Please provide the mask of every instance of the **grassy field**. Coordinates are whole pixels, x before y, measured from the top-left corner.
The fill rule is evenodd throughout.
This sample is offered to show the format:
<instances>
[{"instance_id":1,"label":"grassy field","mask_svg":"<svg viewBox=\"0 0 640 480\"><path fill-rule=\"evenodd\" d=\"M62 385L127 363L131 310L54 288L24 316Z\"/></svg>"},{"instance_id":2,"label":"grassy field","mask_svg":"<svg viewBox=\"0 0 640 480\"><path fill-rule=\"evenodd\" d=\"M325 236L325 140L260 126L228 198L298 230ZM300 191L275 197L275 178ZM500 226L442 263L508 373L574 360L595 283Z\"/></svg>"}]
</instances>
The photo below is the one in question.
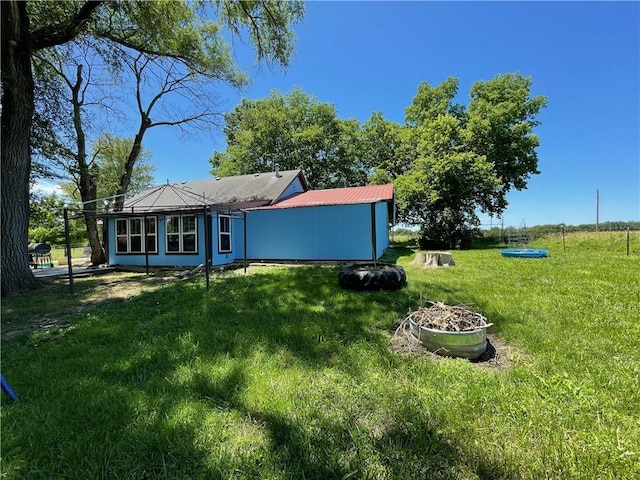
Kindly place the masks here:
<instances>
[{"instance_id":1,"label":"grassy field","mask_svg":"<svg viewBox=\"0 0 640 480\"><path fill-rule=\"evenodd\" d=\"M65 255L66 249L63 247L56 247L51 249L51 256L56 265L61 266L67 265L67 259ZM71 250L72 258L74 263L83 259L84 255L84 247L72 247Z\"/></svg>"},{"instance_id":2,"label":"grassy field","mask_svg":"<svg viewBox=\"0 0 640 480\"><path fill-rule=\"evenodd\" d=\"M618 233L568 237L564 251L560 237L540 240L535 246L550 248L549 259L506 259L495 248L455 252L456 267L418 271L411 263L413 252L405 247L389 251L386 258L406 267L409 287L394 293L355 293L338 288L336 267L252 268L246 276L239 272L216 273L209 293L202 279L177 281L171 277L120 274L76 280L77 295L70 298L64 284L2 300L2 372L20 396L17 403L1 402L1 477L7 479L165 478L188 479L268 478L273 479L640 479L640 254L637 242L628 257L619 247ZM470 305L493 322L492 332L509 345L509 367L491 369L460 359L441 359L395 353L388 347L395 322L427 299Z\"/></svg>"}]
</instances>

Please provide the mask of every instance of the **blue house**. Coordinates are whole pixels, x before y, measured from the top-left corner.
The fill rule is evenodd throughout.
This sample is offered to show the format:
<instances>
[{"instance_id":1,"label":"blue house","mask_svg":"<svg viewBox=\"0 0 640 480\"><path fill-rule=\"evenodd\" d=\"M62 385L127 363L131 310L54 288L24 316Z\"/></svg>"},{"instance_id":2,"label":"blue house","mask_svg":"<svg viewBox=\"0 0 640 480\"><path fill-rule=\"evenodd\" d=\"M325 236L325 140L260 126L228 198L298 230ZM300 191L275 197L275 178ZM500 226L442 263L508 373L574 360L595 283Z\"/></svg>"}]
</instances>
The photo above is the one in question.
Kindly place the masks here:
<instances>
[{"instance_id":1,"label":"blue house","mask_svg":"<svg viewBox=\"0 0 640 480\"><path fill-rule=\"evenodd\" d=\"M368 261L380 257L389 244L389 226L393 218L394 192L392 185L384 185L321 190L309 190L301 170L289 170L159 185L126 200L122 211L104 213L109 265L167 267L179 266L190 267L201 265L208 259L211 266L225 265L237 261Z\"/></svg>"}]
</instances>

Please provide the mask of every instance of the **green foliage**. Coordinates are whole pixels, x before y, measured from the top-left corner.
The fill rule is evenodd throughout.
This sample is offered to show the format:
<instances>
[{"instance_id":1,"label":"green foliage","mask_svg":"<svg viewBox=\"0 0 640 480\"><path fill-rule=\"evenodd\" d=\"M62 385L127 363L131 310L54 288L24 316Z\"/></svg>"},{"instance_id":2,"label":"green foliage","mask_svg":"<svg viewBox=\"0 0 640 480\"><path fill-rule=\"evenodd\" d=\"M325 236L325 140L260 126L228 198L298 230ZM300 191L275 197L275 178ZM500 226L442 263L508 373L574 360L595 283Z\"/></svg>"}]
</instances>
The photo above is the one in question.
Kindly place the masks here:
<instances>
[{"instance_id":1,"label":"green foliage","mask_svg":"<svg viewBox=\"0 0 640 480\"><path fill-rule=\"evenodd\" d=\"M250 39L256 50L257 61L266 61L270 66L277 63L284 67L288 66L289 61L293 53L294 36L291 27L300 22L304 14L304 2L293 0L282 1L274 0L262 0L249 2L243 1L215 0L216 7L222 21L234 35L240 36L243 30L249 30Z\"/></svg>"},{"instance_id":2,"label":"green foliage","mask_svg":"<svg viewBox=\"0 0 640 480\"><path fill-rule=\"evenodd\" d=\"M471 89L469 108L453 103L458 87L458 79L450 78L435 88L422 82L412 103L406 110L406 128L412 138L414 162L396 180L399 215L401 221L421 226L422 245L440 248L454 248L470 244L479 223L477 210L498 215L506 208L506 194L511 188L524 189L529 175L538 173L535 148L540 144L532 130L537 124L534 117L547 101L543 97L530 98L531 79L515 74L505 74L486 82L476 82Z\"/></svg>"},{"instance_id":3,"label":"green foliage","mask_svg":"<svg viewBox=\"0 0 640 480\"><path fill-rule=\"evenodd\" d=\"M467 112L467 120L466 131L469 148L478 154L483 155L493 164L496 175L502 182L501 189L495 194L493 213L501 213L506 206L505 195L513 188L520 190L525 189L530 175L540 173L537 168L537 154L535 150L540 144L538 137L533 132L533 128L539 124L536 117L540 110L546 106L547 100L542 96L531 97L532 79L511 73L498 76L488 82L474 82L470 92L470 103Z\"/></svg>"},{"instance_id":4,"label":"green foliage","mask_svg":"<svg viewBox=\"0 0 640 480\"><path fill-rule=\"evenodd\" d=\"M273 171L277 165L282 169L302 169L311 188L326 188L359 185L366 182L367 172L360 159L361 144L359 123L355 120L341 120L337 118L335 107L308 95L298 88L285 95L273 90L266 99L256 100L244 99L233 111L226 114L224 131L228 144L226 152L215 152L210 160L212 167L211 173L216 176L234 175Z\"/></svg>"},{"instance_id":5,"label":"green foliage","mask_svg":"<svg viewBox=\"0 0 640 480\"><path fill-rule=\"evenodd\" d=\"M133 146L133 139L127 139L109 134L102 134L92 147L94 154L94 160L97 164L99 169L98 182L98 198L105 198L113 195L117 192L120 180L124 170L127 157ZM151 152L143 149L138 157L133 168L131 181L128 188L128 195L134 195L151 186L154 180L155 165L150 164Z\"/></svg>"},{"instance_id":6,"label":"green foliage","mask_svg":"<svg viewBox=\"0 0 640 480\"><path fill-rule=\"evenodd\" d=\"M369 177L369 184L384 184L391 183L399 176L406 172L411 166L415 156L412 151L412 136L409 129L384 119L381 112L374 112L371 116L362 126L362 155L363 165L373 170Z\"/></svg>"},{"instance_id":7,"label":"green foliage","mask_svg":"<svg viewBox=\"0 0 640 480\"><path fill-rule=\"evenodd\" d=\"M97 184L97 198L102 199L111 197L117 193L121 177L124 171L126 160L133 146L133 140L106 133L100 136L92 146L92 157L97 173L95 180ZM131 180L128 191L129 195L133 195L153 185L155 166L149 162L152 153L144 149L140 154L134 166ZM65 194L74 199L80 201L76 183L61 184Z\"/></svg>"},{"instance_id":8,"label":"green foliage","mask_svg":"<svg viewBox=\"0 0 640 480\"><path fill-rule=\"evenodd\" d=\"M544 96L531 97L532 80L517 74L504 74L486 82L476 82L471 88L469 106L453 103L458 91L458 79L449 78L436 88L421 82L411 105L407 107L405 126L385 120L380 112L375 113L360 127L356 120L338 120L334 106L325 104L297 89L285 95L275 92L263 100L245 100L225 117L226 152L214 152L210 161L213 175L222 176L272 171L276 165L286 169L302 168L311 188L325 188L355 185L395 183L399 222L421 226L422 244L442 248L469 246L478 233L478 210L499 216L506 207L506 194L512 189L526 189L528 177L538 173L536 148L540 143L533 130L538 112L547 104Z\"/></svg>"},{"instance_id":9,"label":"green foliage","mask_svg":"<svg viewBox=\"0 0 640 480\"><path fill-rule=\"evenodd\" d=\"M77 280L73 297L64 281L39 291L2 300L2 372L20 396L17 404L1 405L3 473L7 478L251 478L476 479L531 480L540 478L630 480L640 477L638 419L640 358L637 304L639 258L611 251L607 235L590 235L590 244L563 251L558 243L536 245L551 248L549 259L503 259L495 249L455 252L456 267L424 270L412 265L413 251L399 248L393 258L406 269L410 286L398 292L362 294L339 289L336 267L252 268L246 276L232 271L213 275L209 292L201 279L177 281L172 277L117 274ZM398 320L427 300L469 305L492 321L502 366L392 352L389 341Z\"/></svg>"},{"instance_id":10,"label":"green foliage","mask_svg":"<svg viewBox=\"0 0 640 480\"><path fill-rule=\"evenodd\" d=\"M60 245L66 242L64 227L63 210L65 203L65 198L52 193L45 195L32 195L30 203L29 234L29 243L46 243L50 245ZM86 232L81 220L71 219L69 225L70 240L73 244L86 242Z\"/></svg>"}]
</instances>

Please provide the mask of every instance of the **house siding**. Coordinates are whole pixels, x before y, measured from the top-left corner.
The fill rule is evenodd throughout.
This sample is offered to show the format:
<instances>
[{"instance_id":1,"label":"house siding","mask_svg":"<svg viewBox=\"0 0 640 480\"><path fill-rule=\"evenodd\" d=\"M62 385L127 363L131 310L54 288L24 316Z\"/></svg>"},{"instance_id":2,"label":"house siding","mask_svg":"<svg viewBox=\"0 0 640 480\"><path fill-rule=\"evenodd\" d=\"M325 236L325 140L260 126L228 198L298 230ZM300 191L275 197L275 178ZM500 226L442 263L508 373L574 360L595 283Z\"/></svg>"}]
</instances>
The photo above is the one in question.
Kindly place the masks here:
<instances>
[{"instance_id":1,"label":"house siding","mask_svg":"<svg viewBox=\"0 0 640 480\"><path fill-rule=\"evenodd\" d=\"M248 212L247 247L247 258L254 260L372 260L371 229L371 204L350 204L350 205L316 206L293 208L255 210ZM386 202L382 202L375 208L376 216L376 229L377 249L380 255L388 245Z\"/></svg>"},{"instance_id":2,"label":"house siding","mask_svg":"<svg viewBox=\"0 0 640 480\"><path fill-rule=\"evenodd\" d=\"M163 214L154 214L157 219L158 249L158 253L148 254L149 266L165 266L169 267L176 266L180 267L185 266L197 266L204 262L205 254L205 234L203 226L203 219L202 215L197 215L197 236L198 242L196 254L168 254L165 252L166 248L166 216ZM116 248L115 233L115 218L108 218L108 228L109 234L108 251L109 265L146 266L145 254L117 254L115 250Z\"/></svg>"},{"instance_id":3,"label":"house siding","mask_svg":"<svg viewBox=\"0 0 640 480\"><path fill-rule=\"evenodd\" d=\"M241 211L226 215L231 216L230 229L231 227L231 252L220 253L219 249L218 222L218 214L214 212L211 216L211 223L212 255L212 265L223 265L231 263L238 259L242 259L244 255L244 245L243 240L244 224Z\"/></svg>"},{"instance_id":4,"label":"house siding","mask_svg":"<svg viewBox=\"0 0 640 480\"><path fill-rule=\"evenodd\" d=\"M389 208L387 202L379 202L375 205L376 219L376 236L377 258L379 258L390 245L389 236L390 219L389 218Z\"/></svg>"},{"instance_id":5,"label":"house siding","mask_svg":"<svg viewBox=\"0 0 640 480\"><path fill-rule=\"evenodd\" d=\"M294 208L269 208L246 211L246 227L243 212L237 211L231 214L231 252L219 252L218 216L225 213L212 212L207 226L211 247L212 265L217 266L243 260L246 228L247 259L257 261L297 260L304 261L326 260L367 261L372 260L372 212L375 216L376 257L380 257L389 245L389 210L387 202L382 201L375 203L307 206ZM197 215L197 226L198 250L196 254L166 254L166 214L157 213L153 215L157 220L157 234L158 254L148 254L149 267L195 267L205 262L205 229L202 214ZM116 218L110 216L107 220L109 237L108 248L109 265L146 266L145 254L116 254Z\"/></svg>"}]
</instances>

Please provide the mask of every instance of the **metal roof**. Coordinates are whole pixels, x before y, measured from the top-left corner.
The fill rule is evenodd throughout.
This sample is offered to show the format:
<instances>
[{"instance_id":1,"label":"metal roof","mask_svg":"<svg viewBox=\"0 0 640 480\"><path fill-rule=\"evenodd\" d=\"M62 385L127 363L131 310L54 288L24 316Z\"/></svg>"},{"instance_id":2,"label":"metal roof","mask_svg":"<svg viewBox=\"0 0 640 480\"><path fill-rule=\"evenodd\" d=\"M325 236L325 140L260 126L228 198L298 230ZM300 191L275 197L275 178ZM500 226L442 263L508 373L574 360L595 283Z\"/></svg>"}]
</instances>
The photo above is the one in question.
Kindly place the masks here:
<instances>
[{"instance_id":1,"label":"metal roof","mask_svg":"<svg viewBox=\"0 0 640 480\"><path fill-rule=\"evenodd\" d=\"M289 208L328 205L359 204L393 200L394 194L394 188L392 184L379 185L342 188L336 189L316 190L312 190L301 193L272 205L257 208L264 209Z\"/></svg>"},{"instance_id":2,"label":"metal roof","mask_svg":"<svg viewBox=\"0 0 640 480\"><path fill-rule=\"evenodd\" d=\"M278 175L274 172L216 178L159 185L146 190L125 201L124 206L124 211L144 212L174 210L206 206L227 206L235 208L245 208L249 206L269 205L280 197L299 175L304 189L308 188L300 170L279 171Z\"/></svg>"}]
</instances>

